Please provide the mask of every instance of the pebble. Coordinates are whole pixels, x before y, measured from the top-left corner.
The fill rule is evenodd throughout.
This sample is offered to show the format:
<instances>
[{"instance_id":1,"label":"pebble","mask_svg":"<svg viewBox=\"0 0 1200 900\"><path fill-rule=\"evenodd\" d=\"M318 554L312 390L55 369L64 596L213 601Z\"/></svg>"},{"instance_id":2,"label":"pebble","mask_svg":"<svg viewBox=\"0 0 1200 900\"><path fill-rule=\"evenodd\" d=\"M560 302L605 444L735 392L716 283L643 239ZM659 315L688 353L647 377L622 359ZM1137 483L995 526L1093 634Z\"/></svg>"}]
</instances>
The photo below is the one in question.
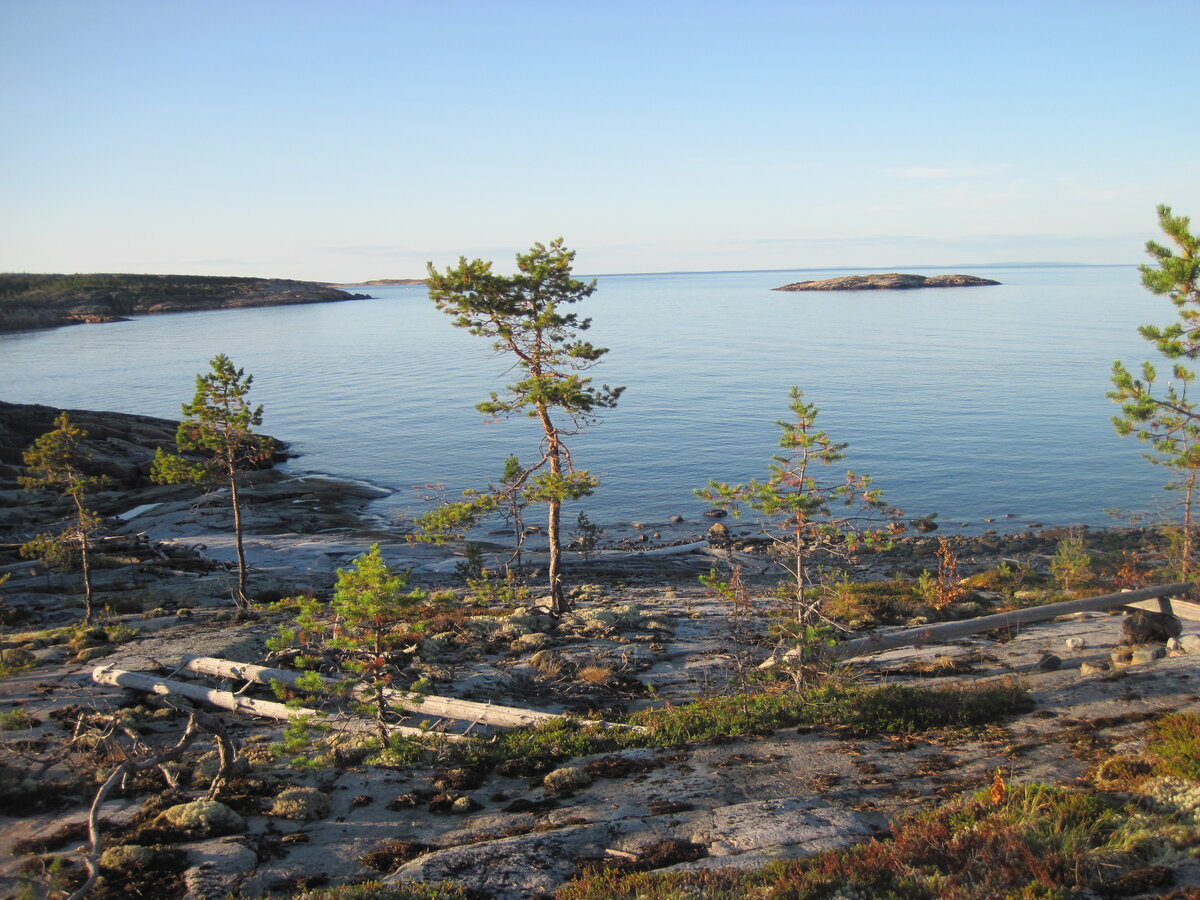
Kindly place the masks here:
<instances>
[{"instance_id":1,"label":"pebble","mask_svg":"<svg viewBox=\"0 0 1200 900\"><path fill-rule=\"evenodd\" d=\"M1081 676L1085 676L1105 673L1109 671L1110 667L1107 663L1101 662L1083 662L1080 667L1080 672Z\"/></svg>"},{"instance_id":2,"label":"pebble","mask_svg":"<svg viewBox=\"0 0 1200 900\"><path fill-rule=\"evenodd\" d=\"M1054 654L1044 654L1039 660L1037 664L1037 668L1044 671L1054 671L1060 669L1062 665L1062 659L1058 656Z\"/></svg>"},{"instance_id":3,"label":"pebble","mask_svg":"<svg viewBox=\"0 0 1200 900\"><path fill-rule=\"evenodd\" d=\"M1146 664L1155 660L1163 658L1166 654L1166 650L1163 645L1155 644L1139 647L1134 649L1131 656L1131 664L1135 665Z\"/></svg>"},{"instance_id":4,"label":"pebble","mask_svg":"<svg viewBox=\"0 0 1200 900\"><path fill-rule=\"evenodd\" d=\"M1087 640L1081 637L1070 637L1065 641L1065 645L1069 650L1077 652L1083 649L1087 646Z\"/></svg>"}]
</instances>

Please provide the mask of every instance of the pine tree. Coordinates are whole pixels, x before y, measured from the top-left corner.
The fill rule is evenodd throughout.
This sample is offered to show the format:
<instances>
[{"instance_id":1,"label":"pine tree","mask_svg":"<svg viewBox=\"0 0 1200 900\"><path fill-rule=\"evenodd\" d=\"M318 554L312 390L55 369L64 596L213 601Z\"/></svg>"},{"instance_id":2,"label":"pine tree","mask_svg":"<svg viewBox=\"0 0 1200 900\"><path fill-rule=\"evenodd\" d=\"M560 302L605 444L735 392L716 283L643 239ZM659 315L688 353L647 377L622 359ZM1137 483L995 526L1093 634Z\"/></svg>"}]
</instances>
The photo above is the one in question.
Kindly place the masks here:
<instances>
[{"instance_id":1,"label":"pine tree","mask_svg":"<svg viewBox=\"0 0 1200 900\"><path fill-rule=\"evenodd\" d=\"M246 375L223 354L218 354L210 363L211 372L196 375L196 392L192 402L181 405L184 417L177 430L176 443L180 452L200 456L198 461L157 450L151 477L158 483L190 483L226 484L229 488L234 527L238 572L236 603L244 608L249 606L239 483L240 473L256 468L272 454L273 442L269 437L255 433L253 429L262 424L262 405L252 408L246 398L253 381L253 375Z\"/></svg>"},{"instance_id":2,"label":"pine tree","mask_svg":"<svg viewBox=\"0 0 1200 900\"><path fill-rule=\"evenodd\" d=\"M379 545L375 544L364 554L356 558L351 569L339 569L331 607L336 616L335 637L329 648L339 652L343 668L354 674L371 691L368 706L374 715L379 736L387 746L387 713L391 710L385 694L397 670L391 659L405 635L397 628L427 596L422 590L406 591L408 572L394 573L382 558Z\"/></svg>"},{"instance_id":3,"label":"pine tree","mask_svg":"<svg viewBox=\"0 0 1200 900\"><path fill-rule=\"evenodd\" d=\"M459 265L440 273L429 263L427 284L432 301L460 327L492 340L495 351L509 355L523 377L476 407L492 420L503 420L521 412L536 420L542 429L541 457L518 473L506 473L506 482L522 492L524 500L548 505L549 581L553 614L560 615L568 609L563 582L560 538L562 503L592 494L599 481L587 471L576 469L565 440L596 420L598 411L614 407L624 387L595 386L580 373L595 366L607 351L580 339L577 334L590 328L590 320L562 310L594 293L596 282L584 283L570 276L574 252L566 249L560 237L547 246L538 243L516 258L518 272L509 278L492 273L490 261L460 259ZM460 522L475 520L488 504L476 502L474 509L462 508Z\"/></svg>"},{"instance_id":4,"label":"pine tree","mask_svg":"<svg viewBox=\"0 0 1200 900\"><path fill-rule=\"evenodd\" d=\"M72 423L64 411L55 420L54 429L42 435L24 452L23 460L29 474L18 478L19 483L25 490L55 493L71 498L74 509L71 524L58 534L40 534L20 548L23 556L40 558L50 564L62 567L69 564L72 551L78 552L84 587L85 623L91 625L95 616L89 551L90 535L99 527L100 517L85 504L86 496L108 483L103 476L86 476L80 466L91 456L82 447L88 433Z\"/></svg>"},{"instance_id":5,"label":"pine tree","mask_svg":"<svg viewBox=\"0 0 1200 900\"><path fill-rule=\"evenodd\" d=\"M693 493L717 507L729 510L738 516L743 506L759 514L778 563L787 571L798 621L805 624L818 617L816 607L805 598L810 581L808 558L817 551L836 553L853 552L859 546L886 546L890 536L902 529L897 519L901 511L888 507L879 490L871 487L871 479L848 470L842 479L819 480L820 470L842 460L847 443L833 442L825 431L816 428L817 407L804 401L802 392L793 385L789 394L793 421L776 421L783 433L778 444L786 451L773 457L767 480L735 485L714 481Z\"/></svg>"},{"instance_id":6,"label":"pine tree","mask_svg":"<svg viewBox=\"0 0 1200 900\"><path fill-rule=\"evenodd\" d=\"M1142 284L1154 294L1167 295L1178 310L1179 320L1163 328L1146 324L1138 330L1171 364L1171 378L1157 396L1154 391L1158 373L1150 362L1144 362L1138 379L1118 361L1114 362L1112 378L1114 390L1107 394L1113 402L1121 404L1122 414L1112 418L1119 435L1135 435L1139 441L1150 445L1152 450L1144 454L1151 463L1165 466L1179 475L1166 485L1169 490L1182 490L1181 579L1189 579L1195 542L1195 503L1200 474L1200 411L1188 393L1196 374L1178 361L1200 357L1200 239L1190 233L1190 218L1173 215L1170 207L1161 204L1157 209L1159 225L1176 249L1150 240L1145 248L1158 264L1140 266Z\"/></svg>"}]
</instances>

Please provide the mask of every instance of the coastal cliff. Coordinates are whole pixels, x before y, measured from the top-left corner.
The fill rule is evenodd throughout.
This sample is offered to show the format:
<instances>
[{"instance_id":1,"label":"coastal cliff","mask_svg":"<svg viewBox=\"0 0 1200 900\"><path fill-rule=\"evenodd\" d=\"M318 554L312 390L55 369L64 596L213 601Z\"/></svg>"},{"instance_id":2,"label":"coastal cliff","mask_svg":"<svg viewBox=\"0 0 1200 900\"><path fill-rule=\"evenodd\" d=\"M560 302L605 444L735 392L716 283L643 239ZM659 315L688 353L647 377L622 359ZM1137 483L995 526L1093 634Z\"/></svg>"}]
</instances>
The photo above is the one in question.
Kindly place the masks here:
<instances>
[{"instance_id":1,"label":"coastal cliff","mask_svg":"<svg viewBox=\"0 0 1200 900\"><path fill-rule=\"evenodd\" d=\"M47 328L75 324L120 321L132 315L256 306L265 306L366 299L367 294L353 294L321 283L281 279L210 276L101 274L70 275L52 274L44 275L0 273L0 331Z\"/></svg>"},{"instance_id":2,"label":"coastal cliff","mask_svg":"<svg viewBox=\"0 0 1200 900\"><path fill-rule=\"evenodd\" d=\"M854 291L877 290L906 290L922 288L997 285L1001 282L976 276L957 274L930 276L896 273L844 276L829 279L798 282L775 288L780 291Z\"/></svg>"}]
</instances>

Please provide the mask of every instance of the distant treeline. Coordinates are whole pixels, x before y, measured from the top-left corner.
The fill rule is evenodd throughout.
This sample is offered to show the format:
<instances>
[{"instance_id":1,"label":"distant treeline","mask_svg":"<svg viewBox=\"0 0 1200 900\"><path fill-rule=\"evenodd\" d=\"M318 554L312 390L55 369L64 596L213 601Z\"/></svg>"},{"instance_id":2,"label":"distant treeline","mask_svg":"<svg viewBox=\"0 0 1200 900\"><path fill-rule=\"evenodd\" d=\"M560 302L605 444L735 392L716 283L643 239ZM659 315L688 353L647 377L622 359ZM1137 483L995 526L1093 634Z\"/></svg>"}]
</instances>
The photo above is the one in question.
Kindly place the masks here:
<instances>
[{"instance_id":1,"label":"distant treeline","mask_svg":"<svg viewBox=\"0 0 1200 900\"><path fill-rule=\"evenodd\" d=\"M117 274L47 274L3 273L0 277L0 331L50 327L75 323L116 321L128 315L216 308L321 302L362 298L363 294L352 294L321 283L280 279L216 276Z\"/></svg>"}]
</instances>

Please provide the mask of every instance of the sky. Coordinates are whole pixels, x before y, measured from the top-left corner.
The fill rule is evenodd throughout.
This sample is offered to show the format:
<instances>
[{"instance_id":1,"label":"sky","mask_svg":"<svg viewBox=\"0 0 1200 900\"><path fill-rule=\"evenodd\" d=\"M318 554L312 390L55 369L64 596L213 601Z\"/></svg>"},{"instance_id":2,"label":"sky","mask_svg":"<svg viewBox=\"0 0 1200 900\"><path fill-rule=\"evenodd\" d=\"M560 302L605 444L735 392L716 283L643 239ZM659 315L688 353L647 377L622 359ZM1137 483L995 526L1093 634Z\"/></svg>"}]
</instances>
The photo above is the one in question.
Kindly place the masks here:
<instances>
[{"instance_id":1,"label":"sky","mask_svg":"<svg viewBox=\"0 0 1200 900\"><path fill-rule=\"evenodd\" d=\"M575 250L577 273L941 265L1044 261L1125 264L1142 261L1160 202L1200 221L1200 125L1193 86L1200 3L1043 0L782 2L407 0L0 0L0 271L257 275L339 282L424 276L427 260L445 268L462 255L494 260L498 271L511 272L513 254L560 236Z\"/></svg>"}]
</instances>

